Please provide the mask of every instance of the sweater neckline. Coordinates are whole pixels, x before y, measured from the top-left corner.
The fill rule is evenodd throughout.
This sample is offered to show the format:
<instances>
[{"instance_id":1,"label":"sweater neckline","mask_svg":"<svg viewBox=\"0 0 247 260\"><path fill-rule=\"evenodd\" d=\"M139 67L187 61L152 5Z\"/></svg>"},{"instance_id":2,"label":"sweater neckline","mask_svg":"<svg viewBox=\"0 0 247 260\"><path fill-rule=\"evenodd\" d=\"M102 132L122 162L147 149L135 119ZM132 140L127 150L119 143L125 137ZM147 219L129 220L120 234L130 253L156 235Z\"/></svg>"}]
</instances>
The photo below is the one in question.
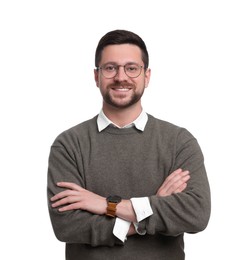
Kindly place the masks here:
<instances>
[{"instance_id":1,"label":"sweater neckline","mask_svg":"<svg viewBox=\"0 0 247 260\"><path fill-rule=\"evenodd\" d=\"M150 118L152 118L148 113L148 120L145 127L144 131L142 131L138 129L134 126L127 128L119 128L113 125L108 125L103 131L102 129L102 133L105 132L109 133L110 134L120 135L137 134L141 134L145 132L146 128L148 128L151 123L152 119Z\"/></svg>"},{"instance_id":2,"label":"sweater neckline","mask_svg":"<svg viewBox=\"0 0 247 260\"><path fill-rule=\"evenodd\" d=\"M102 133L104 132L117 135L121 135L134 134L140 133L141 135L142 131L139 130L134 126L127 128L119 128L113 125L108 125L102 132Z\"/></svg>"}]
</instances>

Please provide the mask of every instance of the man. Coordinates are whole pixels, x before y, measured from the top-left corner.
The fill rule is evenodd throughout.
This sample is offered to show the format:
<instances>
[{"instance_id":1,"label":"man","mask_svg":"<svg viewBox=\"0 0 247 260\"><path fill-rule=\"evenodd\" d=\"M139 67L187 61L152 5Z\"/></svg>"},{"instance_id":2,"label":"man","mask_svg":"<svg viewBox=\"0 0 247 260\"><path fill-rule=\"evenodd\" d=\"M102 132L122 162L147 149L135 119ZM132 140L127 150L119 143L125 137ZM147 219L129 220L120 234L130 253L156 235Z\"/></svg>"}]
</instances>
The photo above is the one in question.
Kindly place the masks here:
<instances>
[{"instance_id":1,"label":"man","mask_svg":"<svg viewBox=\"0 0 247 260\"><path fill-rule=\"evenodd\" d=\"M187 130L164 121L159 120L144 112L141 103L141 98L149 82L151 72L148 66L148 53L144 42L139 36L131 32L122 30L117 30L108 33L102 37L96 50L95 61L95 80L103 98L103 107L99 115L64 132L57 137L51 148L48 175L48 194L50 215L55 234L59 240L66 242L66 260L89 259L174 259L179 260L185 258L183 236L184 232L195 233L203 230L207 225L210 213L210 191L201 150L196 140Z\"/></svg>"}]
</instances>

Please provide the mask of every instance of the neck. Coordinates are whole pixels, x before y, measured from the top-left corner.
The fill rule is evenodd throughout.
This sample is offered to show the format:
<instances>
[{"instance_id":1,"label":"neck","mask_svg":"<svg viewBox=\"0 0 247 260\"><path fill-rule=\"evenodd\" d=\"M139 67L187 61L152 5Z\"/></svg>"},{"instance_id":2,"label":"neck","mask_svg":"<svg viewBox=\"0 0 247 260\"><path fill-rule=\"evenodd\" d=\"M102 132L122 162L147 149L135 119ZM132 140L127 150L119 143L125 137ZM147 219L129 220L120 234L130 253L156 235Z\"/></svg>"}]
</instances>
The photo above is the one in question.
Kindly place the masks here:
<instances>
[{"instance_id":1,"label":"neck","mask_svg":"<svg viewBox=\"0 0 247 260\"><path fill-rule=\"evenodd\" d=\"M112 122L120 127L122 127L129 124L135 120L140 115L142 111L142 107L140 103L137 103L129 107L125 108L118 108L111 106L110 106L104 102L103 105L103 111L104 113Z\"/></svg>"}]
</instances>

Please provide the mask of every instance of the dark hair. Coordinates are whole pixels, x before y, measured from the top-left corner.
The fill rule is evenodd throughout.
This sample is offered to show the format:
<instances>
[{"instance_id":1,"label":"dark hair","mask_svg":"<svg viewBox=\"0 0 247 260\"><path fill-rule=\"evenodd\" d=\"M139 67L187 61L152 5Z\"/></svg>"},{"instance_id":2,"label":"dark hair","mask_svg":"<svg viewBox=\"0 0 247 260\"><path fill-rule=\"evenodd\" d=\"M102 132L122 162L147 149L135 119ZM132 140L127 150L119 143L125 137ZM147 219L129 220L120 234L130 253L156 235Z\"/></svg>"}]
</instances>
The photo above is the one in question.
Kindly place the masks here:
<instances>
[{"instance_id":1,"label":"dark hair","mask_svg":"<svg viewBox=\"0 0 247 260\"><path fill-rule=\"evenodd\" d=\"M141 49L142 53L142 59L144 63L144 68L147 69L149 64L149 57L147 49L145 44L143 40L136 34L132 32L124 30L115 30L109 32L103 36L100 40L96 49L95 56L95 66L98 67L101 59L103 48L109 45L124 44L128 43L136 45L137 46Z\"/></svg>"}]
</instances>

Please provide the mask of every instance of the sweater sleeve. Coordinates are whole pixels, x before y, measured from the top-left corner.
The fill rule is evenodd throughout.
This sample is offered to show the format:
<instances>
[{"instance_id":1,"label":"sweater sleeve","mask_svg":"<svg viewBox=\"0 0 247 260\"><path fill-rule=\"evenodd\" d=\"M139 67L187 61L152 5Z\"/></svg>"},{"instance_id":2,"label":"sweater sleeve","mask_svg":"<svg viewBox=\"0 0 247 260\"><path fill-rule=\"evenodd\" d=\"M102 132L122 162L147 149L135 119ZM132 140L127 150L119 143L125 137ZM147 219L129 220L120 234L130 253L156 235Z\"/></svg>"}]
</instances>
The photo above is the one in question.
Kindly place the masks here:
<instances>
[{"instance_id":1,"label":"sweater sleeve","mask_svg":"<svg viewBox=\"0 0 247 260\"><path fill-rule=\"evenodd\" d=\"M48 185L47 189L48 195L48 204L49 212L54 232L58 240L68 243L78 243L87 244L93 246L99 246L103 245L108 246L113 246L117 244L121 245L124 244L113 235L113 230L115 219L110 219L105 216L95 215L83 210L76 210L64 212L59 212L58 210L51 207L50 198L62 190L61 188L57 187L56 183L60 181L71 182L75 183L85 188L85 182L83 172L83 162L77 156L76 151L64 142L55 141L55 142L51 148L49 159L48 176Z\"/></svg>"},{"instance_id":2,"label":"sweater sleeve","mask_svg":"<svg viewBox=\"0 0 247 260\"><path fill-rule=\"evenodd\" d=\"M205 168L203 154L196 139L185 129L181 129L176 139L174 147L174 162L170 173L179 168L190 171L191 178L188 182L188 185L185 191L165 197L152 196L149 198L154 214L141 222L142 228L146 229L148 234L154 234L158 232L168 236L176 236L184 232L191 233L195 233L205 229L209 221L211 204L210 201L210 190Z\"/></svg>"}]
</instances>

